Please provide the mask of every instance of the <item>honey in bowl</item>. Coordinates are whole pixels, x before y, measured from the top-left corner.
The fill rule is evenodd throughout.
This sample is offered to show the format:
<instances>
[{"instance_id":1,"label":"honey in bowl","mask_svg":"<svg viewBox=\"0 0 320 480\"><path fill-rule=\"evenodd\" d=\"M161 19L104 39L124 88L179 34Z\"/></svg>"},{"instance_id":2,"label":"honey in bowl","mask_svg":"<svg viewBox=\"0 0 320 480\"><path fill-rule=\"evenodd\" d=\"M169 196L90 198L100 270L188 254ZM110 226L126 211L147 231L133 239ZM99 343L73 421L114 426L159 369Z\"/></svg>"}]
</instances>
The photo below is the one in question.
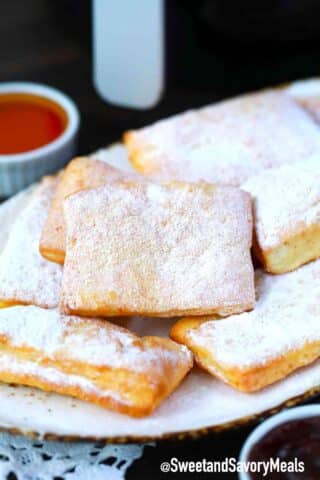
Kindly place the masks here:
<instances>
[{"instance_id":1,"label":"honey in bowl","mask_svg":"<svg viewBox=\"0 0 320 480\"><path fill-rule=\"evenodd\" d=\"M6 93L0 95L0 155L4 155L17 154L30 151L46 145L58 138L64 131L67 125L68 118L66 113L62 107L48 98L32 94L22 93Z\"/></svg>"}]
</instances>

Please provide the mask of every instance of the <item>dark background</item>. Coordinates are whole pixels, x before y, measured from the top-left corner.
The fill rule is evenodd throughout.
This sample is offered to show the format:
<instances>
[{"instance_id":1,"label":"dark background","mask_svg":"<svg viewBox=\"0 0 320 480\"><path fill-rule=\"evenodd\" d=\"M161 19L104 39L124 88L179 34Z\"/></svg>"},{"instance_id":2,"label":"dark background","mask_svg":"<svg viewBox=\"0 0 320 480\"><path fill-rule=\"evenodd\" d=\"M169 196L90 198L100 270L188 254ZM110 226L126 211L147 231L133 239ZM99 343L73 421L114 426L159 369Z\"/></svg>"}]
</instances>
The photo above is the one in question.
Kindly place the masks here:
<instances>
[{"instance_id":1,"label":"dark background","mask_svg":"<svg viewBox=\"0 0 320 480\"><path fill-rule=\"evenodd\" d=\"M79 153L84 154L119 139L124 130L144 125L173 113L247 91L311 76L320 76L320 53L319 26L320 2L312 0L268 0L252 1L208 0L188 1L168 0L166 11L166 88L163 98L157 107L146 111L135 111L113 107L103 102L95 92L92 81L91 28L91 2L87 0L0 0L0 82L16 80L40 82L59 88L71 96L79 106L82 120L79 149ZM201 440L176 443L164 442L156 447L147 447L144 457L131 467L127 476L128 480L153 480L169 478L238 478L229 474L218 475L192 474L161 474L159 464L174 456L182 460L223 459L227 456L238 456L240 447L251 429L247 427L231 432L212 436Z\"/></svg>"},{"instance_id":2,"label":"dark background","mask_svg":"<svg viewBox=\"0 0 320 480\"><path fill-rule=\"evenodd\" d=\"M166 57L167 72L166 81L167 85L163 99L156 108L142 112L113 107L103 102L95 92L92 81L91 28L91 0L0 0L0 81L16 80L42 82L59 88L71 96L80 108L82 120L79 151L86 153L120 138L123 131L131 127L138 127L176 112L244 92L270 85L320 74L319 26L320 4L319 0L259 0L259 2L246 0L239 2L232 0L168 0L166 12L167 40Z\"/></svg>"}]
</instances>

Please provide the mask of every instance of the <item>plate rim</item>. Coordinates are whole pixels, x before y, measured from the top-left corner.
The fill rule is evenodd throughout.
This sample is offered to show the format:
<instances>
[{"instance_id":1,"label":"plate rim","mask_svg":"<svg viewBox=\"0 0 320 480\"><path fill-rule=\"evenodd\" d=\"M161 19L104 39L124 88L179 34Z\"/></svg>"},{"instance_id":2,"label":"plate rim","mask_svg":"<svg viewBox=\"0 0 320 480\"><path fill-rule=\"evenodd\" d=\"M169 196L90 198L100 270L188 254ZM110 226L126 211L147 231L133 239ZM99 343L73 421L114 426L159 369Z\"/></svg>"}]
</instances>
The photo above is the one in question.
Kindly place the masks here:
<instances>
[{"instance_id":1,"label":"plate rim","mask_svg":"<svg viewBox=\"0 0 320 480\"><path fill-rule=\"evenodd\" d=\"M40 433L34 430L24 430L17 427L5 427L0 425L0 432L9 433L15 435L22 435L34 440L59 441L68 443L81 441L82 442L97 442L105 444L121 444L157 442L171 441L171 442L187 440L196 440L208 436L218 434L247 426L251 426L264 420L281 411L298 405L304 402L311 400L320 394L320 384L303 393L286 400L278 405L264 411L219 424L189 430L166 433L160 435L142 436L131 435L117 436L106 436L108 437L86 435L82 436L78 435L66 435L49 432L45 433ZM18 384L13 386L19 387Z\"/></svg>"}]
</instances>

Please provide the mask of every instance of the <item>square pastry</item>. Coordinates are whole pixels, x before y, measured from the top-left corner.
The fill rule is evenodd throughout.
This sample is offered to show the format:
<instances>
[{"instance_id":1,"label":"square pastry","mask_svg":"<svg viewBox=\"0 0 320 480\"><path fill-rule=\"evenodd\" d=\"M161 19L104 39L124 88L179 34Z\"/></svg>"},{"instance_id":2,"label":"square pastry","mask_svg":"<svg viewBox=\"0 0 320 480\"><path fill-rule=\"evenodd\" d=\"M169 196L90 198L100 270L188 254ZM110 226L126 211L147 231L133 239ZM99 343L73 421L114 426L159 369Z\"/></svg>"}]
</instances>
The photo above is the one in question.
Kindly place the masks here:
<instances>
[{"instance_id":1,"label":"square pastry","mask_svg":"<svg viewBox=\"0 0 320 480\"><path fill-rule=\"evenodd\" d=\"M57 188L51 204L45 224L42 233L40 243L40 251L43 257L51 261L63 264L65 253L65 236L66 236L63 212L63 204L64 200L67 196L82 190L96 187L112 181L123 179L132 179L136 175L124 172L104 162L87 157L80 157L71 161L61 174Z\"/></svg>"},{"instance_id":2,"label":"square pastry","mask_svg":"<svg viewBox=\"0 0 320 480\"><path fill-rule=\"evenodd\" d=\"M127 132L124 139L131 160L137 170L146 175L158 179L195 181L202 180L214 183L220 182L239 186L249 178L267 168L277 167L283 164L301 161L320 151L320 129L310 114L292 98L284 92L265 91L246 95L196 110L184 112L141 129Z\"/></svg>"},{"instance_id":3,"label":"square pastry","mask_svg":"<svg viewBox=\"0 0 320 480\"><path fill-rule=\"evenodd\" d=\"M115 411L138 417L150 414L168 395L176 389L192 366L192 356L188 349L168 339L152 336L140 337L123 328L104 320L80 318L75 316L64 316L55 309L43 309L33 306L18 306L0 310L0 382L25 385L78 398Z\"/></svg>"},{"instance_id":4,"label":"square pastry","mask_svg":"<svg viewBox=\"0 0 320 480\"><path fill-rule=\"evenodd\" d=\"M236 389L246 392L257 391L285 377L297 369L306 366L320 357L320 331L319 327L320 309L320 259L293 272L277 276L266 274L260 270L256 270L256 279L257 303L253 311L231 316L226 319L217 319L217 317L198 318L184 318L177 322L171 330L171 338L189 347L194 354L197 364L213 375Z\"/></svg>"},{"instance_id":5,"label":"square pastry","mask_svg":"<svg viewBox=\"0 0 320 480\"><path fill-rule=\"evenodd\" d=\"M293 270L306 263L320 256L320 156L315 156L306 161L269 170L251 178L243 185L243 189L249 192L253 196L254 222L255 231L253 245L254 253L260 260L268 272L279 274Z\"/></svg>"},{"instance_id":6,"label":"square pastry","mask_svg":"<svg viewBox=\"0 0 320 480\"><path fill-rule=\"evenodd\" d=\"M31 304L47 308L57 307L59 302L62 276L62 267L45 260L39 253L39 241L41 233L48 211L49 206L56 187L56 178L46 176L34 190L30 197L29 203L19 213L8 236L7 242L0 256L0 307L20 304L25 305Z\"/></svg>"},{"instance_id":7,"label":"square pastry","mask_svg":"<svg viewBox=\"0 0 320 480\"><path fill-rule=\"evenodd\" d=\"M248 194L235 187L180 183L160 184L119 182L95 189L81 192L66 199L64 206L67 234L66 254L61 301L61 307L64 312L92 316L106 316L139 314L149 316L173 316L186 314L199 315L214 313L225 315L251 309L254 305L253 269L250 254L252 231L251 200Z\"/></svg>"}]
</instances>

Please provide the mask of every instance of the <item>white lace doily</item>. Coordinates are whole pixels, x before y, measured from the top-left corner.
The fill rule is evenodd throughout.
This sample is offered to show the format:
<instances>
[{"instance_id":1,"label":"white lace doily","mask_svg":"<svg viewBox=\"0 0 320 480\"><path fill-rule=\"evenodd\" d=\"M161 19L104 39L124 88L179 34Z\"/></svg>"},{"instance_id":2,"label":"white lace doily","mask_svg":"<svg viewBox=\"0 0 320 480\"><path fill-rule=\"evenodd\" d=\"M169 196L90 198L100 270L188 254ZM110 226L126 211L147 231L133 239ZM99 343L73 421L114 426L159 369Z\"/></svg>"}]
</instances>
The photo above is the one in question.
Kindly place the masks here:
<instances>
[{"instance_id":1,"label":"white lace doily","mask_svg":"<svg viewBox=\"0 0 320 480\"><path fill-rule=\"evenodd\" d=\"M1 432L0 437L0 480L7 480L107 480L123 480L127 469L134 461L142 456L144 445L105 445L98 443L81 442L77 443L49 442L38 440L34 440L21 436L15 436Z\"/></svg>"}]
</instances>

